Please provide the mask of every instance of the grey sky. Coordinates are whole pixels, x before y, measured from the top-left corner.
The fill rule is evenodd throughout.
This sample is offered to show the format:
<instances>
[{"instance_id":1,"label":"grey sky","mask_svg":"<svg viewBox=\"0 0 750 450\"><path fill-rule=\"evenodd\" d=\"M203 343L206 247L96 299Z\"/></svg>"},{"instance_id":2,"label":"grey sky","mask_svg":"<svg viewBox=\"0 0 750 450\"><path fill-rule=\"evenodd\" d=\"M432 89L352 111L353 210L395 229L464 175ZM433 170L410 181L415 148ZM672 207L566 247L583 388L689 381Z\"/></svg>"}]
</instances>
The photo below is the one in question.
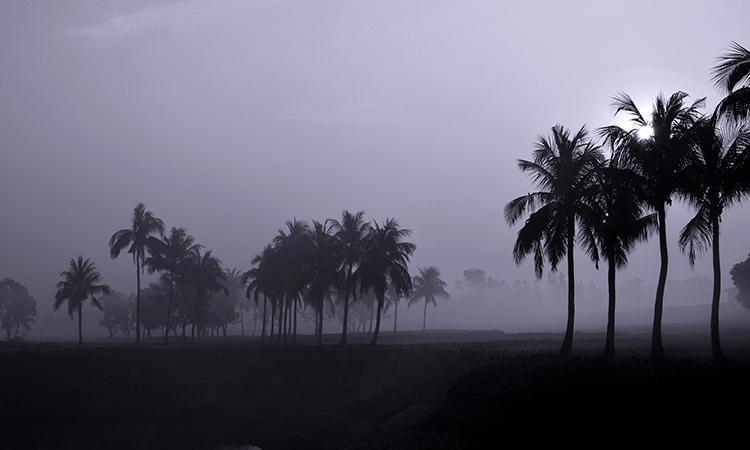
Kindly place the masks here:
<instances>
[{"instance_id":1,"label":"grey sky","mask_svg":"<svg viewBox=\"0 0 750 450\"><path fill-rule=\"evenodd\" d=\"M506 227L501 210L506 202L535 188L516 168L517 158L530 158L535 139L559 123L576 130L586 123L589 129L623 121L612 116L609 99L620 90L628 93L646 110L659 92L687 91L692 98L707 96L711 108L720 97L709 81L709 69L732 40L748 47L748 1L531 1L514 3L493 1L106 1L27 2L6 0L0 5L0 276L19 280L43 304L51 300L59 273L73 256L91 257L111 287L129 293L135 289L134 268L127 254L112 262L106 245L113 232L128 227L133 208L139 201L169 226L183 226L228 266L248 270L250 258L271 240L286 220L339 218L342 210L365 210L367 219L397 218L418 246L412 265L438 265L449 283L474 266L500 279L533 278L531 260L516 269L510 254L517 230ZM745 230L749 211L739 207L724 216L724 287L730 287L728 268L748 255L750 243ZM635 250L631 267L620 279L639 276L655 287L658 250L655 242ZM687 260L676 251L676 235L689 214L677 206L668 215L671 253L670 278L690 277ZM604 284L606 274L579 256L577 266L582 278ZM704 259L696 269L710 275L710 265Z\"/></svg>"}]
</instances>

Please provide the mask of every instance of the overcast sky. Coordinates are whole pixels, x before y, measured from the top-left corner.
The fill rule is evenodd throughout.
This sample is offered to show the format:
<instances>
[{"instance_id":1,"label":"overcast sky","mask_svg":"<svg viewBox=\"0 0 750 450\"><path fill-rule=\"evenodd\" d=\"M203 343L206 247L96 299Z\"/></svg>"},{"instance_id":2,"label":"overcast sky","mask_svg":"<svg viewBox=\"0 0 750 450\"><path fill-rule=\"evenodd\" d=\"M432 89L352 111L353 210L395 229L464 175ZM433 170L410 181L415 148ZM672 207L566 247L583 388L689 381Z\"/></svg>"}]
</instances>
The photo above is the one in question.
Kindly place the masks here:
<instances>
[{"instance_id":1,"label":"overcast sky","mask_svg":"<svg viewBox=\"0 0 750 450\"><path fill-rule=\"evenodd\" d=\"M339 218L343 210L366 212L366 219L396 218L417 246L412 266L437 265L450 285L466 269L477 267L500 279L533 278L532 260L516 268L510 256L518 227L508 228L503 219L504 204L536 188L517 168L517 158L530 158L536 137L558 123L575 130L625 123L611 114L611 96L627 91L646 112L657 94L682 90L715 106L718 96L708 72L731 40L750 47L748 1L427 1L405 0L351 1L94 1L36 2L2 0L0 10L0 275L25 284L42 305L51 302L59 272L77 255L93 258L106 282L119 291L135 292L135 270L129 254L111 261L107 242L115 231L129 227L133 209L140 201L169 227L184 227L229 268L250 269L250 261L289 219ZM746 231L750 210L737 207L725 215L722 255L725 289L731 286L728 269L748 256L750 240ZM639 277L655 289L659 248L655 240L632 254L630 267L619 279ZM687 259L677 252L676 236L690 214L677 205L669 212L670 278L691 277ZM606 273L579 256L576 264L582 278L605 285ZM695 270L710 276L710 261L704 257Z\"/></svg>"}]
</instances>

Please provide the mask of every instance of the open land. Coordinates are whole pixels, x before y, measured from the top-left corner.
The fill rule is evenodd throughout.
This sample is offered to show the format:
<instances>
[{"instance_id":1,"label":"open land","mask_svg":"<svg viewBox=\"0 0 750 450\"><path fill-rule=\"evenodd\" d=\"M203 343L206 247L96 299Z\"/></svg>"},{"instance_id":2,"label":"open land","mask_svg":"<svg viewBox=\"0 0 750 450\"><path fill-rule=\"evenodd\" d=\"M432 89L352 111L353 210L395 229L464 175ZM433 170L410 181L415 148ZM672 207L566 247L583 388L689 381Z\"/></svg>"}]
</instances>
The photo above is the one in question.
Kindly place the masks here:
<instances>
[{"instance_id":1,"label":"open land","mask_svg":"<svg viewBox=\"0 0 750 450\"><path fill-rule=\"evenodd\" d=\"M572 357L557 357L561 334L505 334L500 331L442 331L383 333L381 346L366 346L366 335L351 335L352 345L337 346L338 335L327 335L328 345L313 347L310 336L300 336L296 347L260 347L257 337L204 338L193 345L176 343L164 348L157 337L136 349L128 342L97 341L78 349L71 344L50 342L0 344L0 446L4 448L65 449L215 449L253 444L263 449L419 449L494 448L567 443L578 445L693 443L698 439L732 442L745 436L747 407L750 403L750 330L733 328L722 333L724 351L731 364L720 368L711 363L708 335L702 332L665 335L666 361L648 361L649 334L619 334L617 361L600 360L605 338L602 334L577 333Z\"/></svg>"}]
</instances>

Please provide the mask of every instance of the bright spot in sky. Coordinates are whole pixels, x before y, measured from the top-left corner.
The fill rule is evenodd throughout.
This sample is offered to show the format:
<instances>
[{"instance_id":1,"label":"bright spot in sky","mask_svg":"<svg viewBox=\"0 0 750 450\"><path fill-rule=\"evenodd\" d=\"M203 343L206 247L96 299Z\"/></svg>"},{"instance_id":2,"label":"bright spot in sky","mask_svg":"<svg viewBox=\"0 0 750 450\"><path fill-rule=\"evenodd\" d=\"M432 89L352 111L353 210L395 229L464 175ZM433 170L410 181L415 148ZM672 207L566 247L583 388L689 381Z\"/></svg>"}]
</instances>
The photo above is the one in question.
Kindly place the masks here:
<instances>
[{"instance_id":1,"label":"bright spot in sky","mask_svg":"<svg viewBox=\"0 0 750 450\"><path fill-rule=\"evenodd\" d=\"M653 136L653 130L651 126L643 126L638 129L638 138L642 140L648 139L649 138Z\"/></svg>"}]
</instances>

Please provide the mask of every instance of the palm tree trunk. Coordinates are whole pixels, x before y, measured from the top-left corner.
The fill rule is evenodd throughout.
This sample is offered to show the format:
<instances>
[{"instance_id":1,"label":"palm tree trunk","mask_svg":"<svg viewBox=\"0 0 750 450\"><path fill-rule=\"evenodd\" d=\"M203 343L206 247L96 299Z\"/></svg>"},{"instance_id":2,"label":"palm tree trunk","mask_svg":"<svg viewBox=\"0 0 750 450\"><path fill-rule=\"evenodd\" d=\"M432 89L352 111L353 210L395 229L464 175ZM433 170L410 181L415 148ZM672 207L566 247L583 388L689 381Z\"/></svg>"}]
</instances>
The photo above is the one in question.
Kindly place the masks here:
<instances>
[{"instance_id":1,"label":"palm tree trunk","mask_svg":"<svg viewBox=\"0 0 750 450\"><path fill-rule=\"evenodd\" d=\"M164 343L165 346L168 345L169 326L171 311L171 307L173 299L173 286L174 276L170 273L170 286L167 311L165 324Z\"/></svg>"},{"instance_id":2,"label":"palm tree trunk","mask_svg":"<svg viewBox=\"0 0 750 450\"><path fill-rule=\"evenodd\" d=\"M267 311L267 296L264 295L263 312L262 326L261 335L261 346L264 345L266 334Z\"/></svg>"},{"instance_id":3,"label":"palm tree trunk","mask_svg":"<svg viewBox=\"0 0 750 450\"><path fill-rule=\"evenodd\" d=\"M612 251L608 256L608 317L605 347L603 357L612 360L615 356L615 313L616 291L616 264L615 264L613 252Z\"/></svg>"},{"instance_id":4,"label":"palm tree trunk","mask_svg":"<svg viewBox=\"0 0 750 450\"><path fill-rule=\"evenodd\" d=\"M423 327L422 332L424 332L426 328L426 315L428 302L426 298L425 299L424 311L423 318Z\"/></svg>"},{"instance_id":5,"label":"palm tree trunk","mask_svg":"<svg viewBox=\"0 0 750 450\"><path fill-rule=\"evenodd\" d=\"M140 346L140 275L141 271L140 266L140 256L138 251L136 249L136 258L137 280L137 284L136 307L136 340L135 344Z\"/></svg>"},{"instance_id":6,"label":"palm tree trunk","mask_svg":"<svg viewBox=\"0 0 750 450\"><path fill-rule=\"evenodd\" d=\"M79 319L78 323L79 339L78 343L78 347L82 347L82 301L78 306Z\"/></svg>"},{"instance_id":7,"label":"palm tree trunk","mask_svg":"<svg viewBox=\"0 0 750 450\"><path fill-rule=\"evenodd\" d=\"M381 314L382 306L383 308L384 298L380 296L377 303L377 310L375 326L374 335L373 333L372 339L370 343L373 346L377 344L378 335L379 333Z\"/></svg>"},{"instance_id":8,"label":"palm tree trunk","mask_svg":"<svg viewBox=\"0 0 750 450\"><path fill-rule=\"evenodd\" d=\"M721 277L720 260L719 237L719 218L717 214L713 219L713 241L712 245L713 263L714 278L710 325L711 333L712 354L714 363L719 364L725 364L726 360L721 349L719 331L719 307L721 291Z\"/></svg>"},{"instance_id":9,"label":"palm tree trunk","mask_svg":"<svg viewBox=\"0 0 750 450\"><path fill-rule=\"evenodd\" d=\"M568 221L567 253L568 269L568 306L566 331L562 346L559 351L559 355L570 355L572 351L573 336L574 328L575 304L574 305L575 295L574 266L573 247L574 249L574 224L572 216Z\"/></svg>"},{"instance_id":10,"label":"palm tree trunk","mask_svg":"<svg viewBox=\"0 0 750 450\"><path fill-rule=\"evenodd\" d=\"M397 331L397 318L398 304L398 300L395 301L395 306L394 323L393 334L395 335Z\"/></svg>"},{"instance_id":11,"label":"palm tree trunk","mask_svg":"<svg viewBox=\"0 0 750 450\"><path fill-rule=\"evenodd\" d=\"M352 267L349 265L347 272L344 301L343 327L340 345L345 345L347 342L348 310L349 296L349 290L350 288Z\"/></svg>"},{"instance_id":12,"label":"palm tree trunk","mask_svg":"<svg viewBox=\"0 0 750 450\"><path fill-rule=\"evenodd\" d=\"M663 359L665 355L662 342L662 335L661 331L664 293L665 289L668 267L668 255L666 229L666 212L663 203L658 209L657 213L659 224L659 241L661 262L654 309L654 318L652 332L652 340L649 358L659 360Z\"/></svg>"},{"instance_id":13,"label":"palm tree trunk","mask_svg":"<svg viewBox=\"0 0 750 450\"><path fill-rule=\"evenodd\" d=\"M294 305L292 313L293 315L293 331L291 343L292 346L296 345L297 326L298 306L298 296L295 296L294 301Z\"/></svg>"},{"instance_id":14,"label":"palm tree trunk","mask_svg":"<svg viewBox=\"0 0 750 450\"><path fill-rule=\"evenodd\" d=\"M244 317L243 308L240 304L239 310L240 308L241 320L241 336L244 336Z\"/></svg>"},{"instance_id":15,"label":"palm tree trunk","mask_svg":"<svg viewBox=\"0 0 750 450\"><path fill-rule=\"evenodd\" d=\"M321 304L318 313L319 318L318 316L317 337L317 345L322 345L322 340L324 316L324 310L323 312L324 306L322 302Z\"/></svg>"}]
</instances>

